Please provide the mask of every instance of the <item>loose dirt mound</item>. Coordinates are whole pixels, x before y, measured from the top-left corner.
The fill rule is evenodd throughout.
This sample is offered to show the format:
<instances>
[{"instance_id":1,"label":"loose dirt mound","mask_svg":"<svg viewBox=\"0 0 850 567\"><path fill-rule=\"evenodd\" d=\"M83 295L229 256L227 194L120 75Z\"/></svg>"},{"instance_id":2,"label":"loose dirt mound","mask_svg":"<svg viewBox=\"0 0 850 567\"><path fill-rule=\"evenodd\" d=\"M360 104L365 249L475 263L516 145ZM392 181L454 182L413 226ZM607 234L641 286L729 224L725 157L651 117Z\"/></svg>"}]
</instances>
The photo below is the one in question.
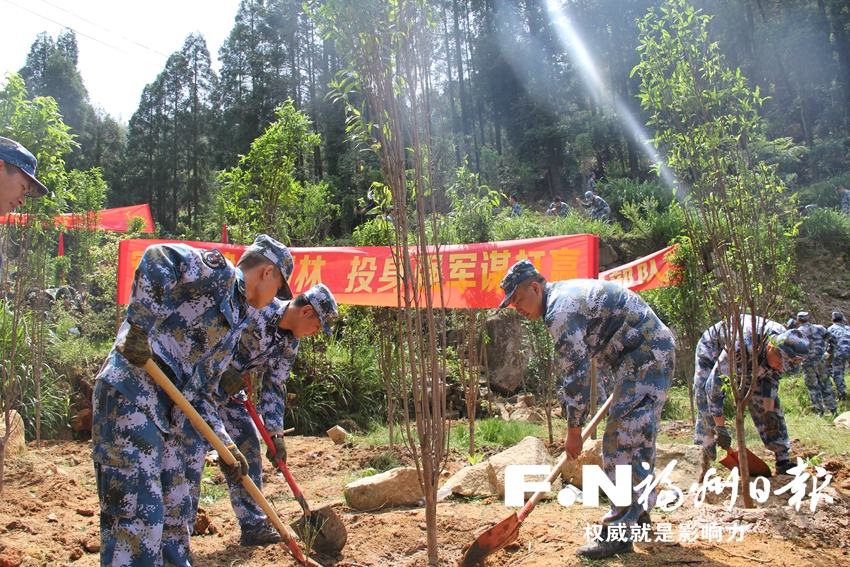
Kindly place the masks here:
<instances>
[{"instance_id":1,"label":"loose dirt mound","mask_svg":"<svg viewBox=\"0 0 850 567\"><path fill-rule=\"evenodd\" d=\"M728 508L729 489L696 507L691 496L672 514L653 510L654 533L636 547L636 553L608 561L605 565L645 566L654 565L742 566L767 562L774 566L850 565L850 507L847 493L830 487L834 503L821 503L812 514L805 499L799 512L775 495L757 509ZM0 567L24 565L99 565L98 505L88 442L55 442L39 450L30 444L27 456L7 460L5 491L0 495ZM423 566L427 564L424 508L386 510L374 513L357 513L345 507L341 496L344 485L358 477L355 472L387 461L389 448L336 447L327 438L295 438L288 440L291 470L312 507L333 504L348 529L348 545L338 557L315 556L322 565L341 567L374 566ZM598 523L605 509L576 506L566 509L554 501L541 503L522 525L517 542L488 559L489 566L549 567L553 565L581 565L573 550L584 543L586 526ZM278 546L243 548L238 545L240 530L226 497L201 503L210 523L206 535L193 537L194 566L295 566L295 562ZM451 498L437 507L438 536L441 565L456 565L464 545L474 540L478 532L506 518L511 512L500 499L458 500ZM283 478L265 464L264 492L286 522L302 515ZM841 475L850 469L844 460L834 459L823 464ZM465 457L454 454L446 467L454 472L467 462ZM729 540L733 526L746 526L742 541ZM401 465L410 463L403 448L391 456ZM699 536L692 542L681 536L684 525ZM719 531L723 533L722 541L701 536ZM779 479L771 479L774 492L784 485ZM213 483L223 482L219 474L214 474ZM659 537L666 530L672 535Z\"/></svg>"}]
</instances>

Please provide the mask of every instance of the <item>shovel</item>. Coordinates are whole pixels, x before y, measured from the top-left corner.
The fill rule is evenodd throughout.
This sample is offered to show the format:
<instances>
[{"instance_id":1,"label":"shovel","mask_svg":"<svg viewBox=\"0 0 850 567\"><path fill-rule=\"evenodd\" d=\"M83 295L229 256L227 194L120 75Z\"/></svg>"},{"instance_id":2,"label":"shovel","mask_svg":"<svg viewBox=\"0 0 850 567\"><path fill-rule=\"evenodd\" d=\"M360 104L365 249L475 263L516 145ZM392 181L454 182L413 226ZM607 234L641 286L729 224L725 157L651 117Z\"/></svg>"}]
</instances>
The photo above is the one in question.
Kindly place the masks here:
<instances>
[{"instance_id":1,"label":"shovel","mask_svg":"<svg viewBox=\"0 0 850 567\"><path fill-rule=\"evenodd\" d=\"M237 461L224 444L183 395L171 382L153 360L148 359L144 367L152 377L186 415L197 429L215 449L226 464L231 465ZM304 556L296 542L294 536L278 517L274 509L264 497L254 482L246 475L242 475L242 483L266 514L283 539L281 546L300 563L313 567L322 567L320 564L311 559Z\"/></svg>"},{"instance_id":2,"label":"shovel","mask_svg":"<svg viewBox=\"0 0 850 567\"><path fill-rule=\"evenodd\" d=\"M514 512L507 518L478 536L476 540L464 548L464 554L460 562L460 567L472 567L480 562L490 555L503 548L517 539L520 525L544 496L545 491L539 491L532 496L518 514ZM589 423L585 427L582 432L582 443L586 440L601 420L607 413L613 398L609 397ZM567 454L564 453L553 470L545 481L551 483L557 479L567 461Z\"/></svg>"},{"instance_id":3,"label":"shovel","mask_svg":"<svg viewBox=\"0 0 850 567\"><path fill-rule=\"evenodd\" d=\"M312 543L312 548L323 553L332 554L339 553L344 547L347 541L347 530L333 508L327 506L311 511L304 497L283 460L278 460L277 465L292 490L295 497L304 512L304 516L291 524L293 528L303 541ZM232 398L246 408L270 451L275 452L273 441L251 402L252 389L250 382L246 376L246 383L247 396L244 400L236 397Z\"/></svg>"},{"instance_id":4,"label":"shovel","mask_svg":"<svg viewBox=\"0 0 850 567\"><path fill-rule=\"evenodd\" d=\"M771 478L771 471L768 465L761 459L754 454L747 448L746 453L750 477L760 477ZM727 454L724 458L719 460L719 463L731 470L739 466L738 451L727 450Z\"/></svg>"}]
</instances>

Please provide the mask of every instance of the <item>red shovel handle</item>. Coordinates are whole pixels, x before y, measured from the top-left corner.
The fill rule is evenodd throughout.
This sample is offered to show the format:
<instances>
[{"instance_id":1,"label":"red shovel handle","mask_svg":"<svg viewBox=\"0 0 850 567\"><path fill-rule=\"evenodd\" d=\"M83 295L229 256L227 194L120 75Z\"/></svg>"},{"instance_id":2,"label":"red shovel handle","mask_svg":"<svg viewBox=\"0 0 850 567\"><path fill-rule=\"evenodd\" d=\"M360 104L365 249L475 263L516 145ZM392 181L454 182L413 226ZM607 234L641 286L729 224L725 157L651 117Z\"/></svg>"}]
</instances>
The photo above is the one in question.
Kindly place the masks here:
<instances>
[{"instance_id":1,"label":"red shovel handle","mask_svg":"<svg viewBox=\"0 0 850 567\"><path fill-rule=\"evenodd\" d=\"M234 397L233 399L243 405L247 410L253 422L259 431L264 441L271 452L276 453L273 441L267 430L256 411L255 407L251 401L252 390L249 377L243 376L247 383L246 389L247 393L246 401ZM283 474L295 497L298 501L304 511L306 516L310 516L310 510L302 494L283 459L277 461L277 465L279 469Z\"/></svg>"}]
</instances>

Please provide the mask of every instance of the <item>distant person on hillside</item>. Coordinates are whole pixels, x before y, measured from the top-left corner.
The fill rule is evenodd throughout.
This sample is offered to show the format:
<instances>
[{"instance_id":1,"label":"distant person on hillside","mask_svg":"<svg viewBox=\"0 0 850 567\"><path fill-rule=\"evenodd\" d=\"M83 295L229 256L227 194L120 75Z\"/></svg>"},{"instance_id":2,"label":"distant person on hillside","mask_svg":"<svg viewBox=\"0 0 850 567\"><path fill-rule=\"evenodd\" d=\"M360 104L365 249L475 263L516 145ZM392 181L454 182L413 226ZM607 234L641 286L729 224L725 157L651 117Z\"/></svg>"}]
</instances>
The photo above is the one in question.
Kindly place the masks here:
<instances>
[{"instance_id":1,"label":"distant person on hillside","mask_svg":"<svg viewBox=\"0 0 850 567\"><path fill-rule=\"evenodd\" d=\"M585 200L583 203L580 198L576 197L577 202L586 208L590 209L590 219L604 222L607 221L610 215L610 208L606 201L599 196L588 190L585 194Z\"/></svg>"},{"instance_id":2,"label":"distant person on hillside","mask_svg":"<svg viewBox=\"0 0 850 567\"><path fill-rule=\"evenodd\" d=\"M510 218L518 217L522 217L522 210L520 205L519 205L517 196L513 193L509 198L509 202L511 207Z\"/></svg>"},{"instance_id":3,"label":"distant person on hillside","mask_svg":"<svg viewBox=\"0 0 850 567\"><path fill-rule=\"evenodd\" d=\"M844 315L841 311L834 311L832 314L832 324L828 329L832 337L829 341L832 360L831 375L835 386L837 401L844 401L846 398L845 367L850 358L850 326L848 326Z\"/></svg>"},{"instance_id":4,"label":"distant person on hillside","mask_svg":"<svg viewBox=\"0 0 850 567\"><path fill-rule=\"evenodd\" d=\"M590 172L586 187L588 191L596 195L596 176L595 172Z\"/></svg>"},{"instance_id":5,"label":"distant person on hillside","mask_svg":"<svg viewBox=\"0 0 850 567\"><path fill-rule=\"evenodd\" d=\"M811 402L819 416L823 417L826 411L836 415L837 406L829 376L826 369L825 360L827 353L827 343L834 338L824 326L811 323L809 313L803 310L797 314L798 327L809 341L809 352L802 365L806 384Z\"/></svg>"},{"instance_id":6,"label":"distant person on hillside","mask_svg":"<svg viewBox=\"0 0 850 567\"><path fill-rule=\"evenodd\" d=\"M39 198L44 197L47 193L46 187L36 179L35 174L38 160L23 146L10 138L0 137L0 215L7 215L20 206L24 204L24 197ZM3 257L0 251L0 273L2 270Z\"/></svg>"},{"instance_id":7,"label":"distant person on hillside","mask_svg":"<svg viewBox=\"0 0 850 567\"><path fill-rule=\"evenodd\" d=\"M846 216L850 214L850 194L845 187L839 186L835 188L837 192L841 197L841 213Z\"/></svg>"},{"instance_id":8,"label":"distant person on hillside","mask_svg":"<svg viewBox=\"0 0 850 567\"><path fill-rule=\"evenodd\" d=\"M555 215L561 217L566 217L568 208L562 201L560 196L555 196L553 202L549 206L546 212L547 215Z\"/></svg>"}]
</instances>

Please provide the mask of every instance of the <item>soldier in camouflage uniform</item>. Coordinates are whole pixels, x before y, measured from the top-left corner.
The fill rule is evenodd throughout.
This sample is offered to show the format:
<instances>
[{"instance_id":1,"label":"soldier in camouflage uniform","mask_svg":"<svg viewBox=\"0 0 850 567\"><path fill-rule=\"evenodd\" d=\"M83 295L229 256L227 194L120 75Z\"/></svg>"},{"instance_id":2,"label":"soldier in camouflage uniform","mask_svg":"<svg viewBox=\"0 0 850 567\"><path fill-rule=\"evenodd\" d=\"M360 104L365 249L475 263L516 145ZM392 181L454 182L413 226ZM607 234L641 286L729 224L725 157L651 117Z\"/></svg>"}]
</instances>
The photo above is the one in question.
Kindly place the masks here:
<instances>
[{"instance_id":1,"label":"soldier in camouflage uniform","mask_svg":"<svg viewBox=\"0 0 850 567\"><path fill-rule=\"evenodd\" d=\"M755 321L756 332L769 339L760 341L763 345L758 358L758 371L756 388L748 407L755 426L765 446L776 455L776 474L784 474L793 466L789 458L790 442L778 394L779 380L783 372L792 373L797 371L799 362L808 350L807 342L798 330L788 331L778 323L757 317ZM697 426L695 430L695 444L703 446L702 475L708 470L710 461L716 459L716 444L727 450L731 447L731 435L726 427L723 412L725 397L723 375L729 376L728 352L724 349L729 331L723 322L719 322L705 332L697 347L698 373L694 380L694 392L698 410ZM753 319L749 314L742 317L746 357L743 356L740 341L736 339L736 373L750 375L754 340ZM703 342L706 338L714 343L713 350ZM706 377L705 369L711 367Z\"/></svg>"},{"instance_id":2,"label":"soldier in camouflage uniform","mask_svg":"<svg viewBox=\"0 0 850 567\"><path fill-rule=\"evenodd\" d=\"M635 487L654 472L656 439L664 403L672 381L675 353L674 339L670 331L639 296L614 283L594 280L576 280L548 283L527 259L513 266L500 284L506 295L500 307L512 304L520 314L534 321L542 318L553 339L563 375L562 401L568 408L568 431L565 441L565 453L573 460L582 452L581 427L588 421L590 385L590 360L597 357L614 372L609 385L613 398L603 439L603 460L605 473L614 482L616 464L631 464L632 482ZM645 506L637 502L643 490L636 490L631 505L625 507L613 505L602 521L606 534L608 525L648 525L650 521L648 511L654 506L656 493L648 494ZM579 556L596 559L633 551L632 541L600 541L591 542L576 551Z\"/></svg>"},{"instance_id":3,"label":"soldier in camouflage uniform","mask_svg":"<svg viewBox=\"0 0 850 567\"><path fill-rule=\"evenodd\" d=\"M269 450L265 455L276 465L278 460L286 461L286 447L283 439L285 402L285 383L294 364L301 338L308 336L314 336L321 330L331 335L330 323L338 316L336 302L330 290L324 284L318 284L292 301L275 300L269 305L259 310L252 310L252 321L242 334L239 345L229 368L223 374L220 382L221 402L219 413L236 446L245 456L248 463L248 475L262 490L262 458L260 436L245 406L231 398L246 386L243 373L253 371L264 374L257 409L274 443L276 458ZM234 483L228 478L231 503L241 527L240 545L262 545L281 541L280 534L267 523L266 515L241 483ZM188 478L192 495L193 512L192 525L197 511L205 450L188 456L189 464Z\"/></svg>"},{"instance_id":4,"label":"soldier in camouflage uniform","mask_svg":"<svg viewBox=\"0 0 850 567\"><path fill-rule=\"evenodd\" d=\"M47 193L47 189L35 176L37 165L37 159L23 146L10 138L0 137L0 216L7 215L23 204L25 197L36 198L44 197ZM3 257L0 251L0 273L2 273Z\"/></svg>"},{"instance_id":5,"label":"soldier in camouflage uniform","mask_svg":"<svg viewBox=\"0 0 850 567\"><path fill-rule=\"evenodd\" d=\"M806 384L811 402L819 416L823 417L826 410L837 415L837 407L829 375L826 368L827 344L832 338L831 333L823 326L811 323L808 312L800 311L797 316L799 327L810 343L808 355L802 365Z\"/></svg>"},{"instance_id":6,"label":"soldier in camouflage uniform","mask_svg":"<svg viewBox=\"0 0 850 567\"><path fill-rule=\"evenodd\" d=\"M850 357L850 328L847 324L843 312L836 311L831 314L833 323L828 329L832 337L829 341L830 351L832 358L832 378L835 384L835 389L837 401L844 401L846 398L845 367Z\"/></svg>"},{"instance_id":7,"label":"soldier in camouflage uniform","mask_svg":"<svg viewBox=\"0 0 850 567\"><path fill-rule=\"evenodd\" d=\"M180 390L186 391L195 384L211 381L217 386L213 353L232 349L245 323L244 313L248 304L259 306L272 300L275 294L289 292L282 271L287 256L290 272L292 260L283 246L267 237L259 237L264 249L275 249L265 260L242 272L229 263L218 250L202 251L180 244L154 245L145 250L136 272L127 313L115 343L97 377L93 397L92 451L101 511L101 565L189 566L189 535L187 527L191 503L185 476L185 466L174 417L182 414L142 367L151 358ZM205 419L223 429L207 403L195 405ZM234 473L241 473L241 462L236 462Z\"/></svg>"},{"instance_id":8,"label":"soldier in camouflage uniform","mask_svg":"<svg viewBox=\"0 0 850 567\"><path fill-rule=\"evenodd\" d=\"M576 200L584 207L590 209L590 218L593 220L606 221L610 215L610 208L606 201L591 191L587 191L585 194L585 202L582 202L577 196Z\"/></svg>"},{"instance_id":9,"label":"soldier in camouflage uniform","mask_svg":"<svg viewBox=\"0 0 850 567\"><path fill-rule=\"evenodd\" d=\"M837 186L836 191L841 197L841 213L846 216L850 215L850 194L845 187L841 186Z\"/></svg>"}]
</instances>

